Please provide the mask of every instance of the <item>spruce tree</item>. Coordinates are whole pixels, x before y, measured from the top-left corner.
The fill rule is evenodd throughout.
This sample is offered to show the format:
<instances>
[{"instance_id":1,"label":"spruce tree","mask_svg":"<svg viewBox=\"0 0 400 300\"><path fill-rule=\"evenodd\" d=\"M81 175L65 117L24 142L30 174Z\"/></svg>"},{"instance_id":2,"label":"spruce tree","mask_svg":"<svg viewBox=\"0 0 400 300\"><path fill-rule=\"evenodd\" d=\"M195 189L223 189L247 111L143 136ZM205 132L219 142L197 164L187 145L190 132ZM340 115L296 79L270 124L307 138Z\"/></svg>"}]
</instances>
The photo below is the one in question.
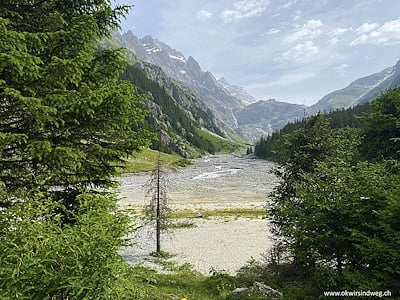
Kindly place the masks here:
<instances>
[{"instance_id":1,"label":"spruce tree","mask_svg":"<svg viewBox=\"0 0 400 300\"><path fill-rule=\"evenodd\" d=\"M112 8L109 0L2 0L0 7L0 204L8 209L0 208L0 299L137 299L137 294L134 288L126 284L128 267L117 252L125 243L124 238L130 230L130 219L117 209L117 197L110 192L117 166L121 163L121 159L147 144L147 133L140 128L145 115L141 107L141 97L134 86L119 79L126 63L119 50L106 50L98 47L98 41L118 26L118 19L127 12L128 7Z\"/></svg>"},{"instance_id":2,"label":"spruce tree","mask_svg":"<svg viewBox=\"0 0 400 300\"><path fill-rule=\"evenodd\" d=\"M0 10L0 179L4 184L10 200L23 190L40 190L60 194L71 201L83 190L110 187L113 183L111 177L116 174L116 167L121 163L121 159L146 144L146 133L139 129L145 114L140 106L141 97L130 83L118 80L126 65L120 50L105 50L97 47L99 39L108 36L109 30L118 28L118 19L126 14L129 7L121 5L112 10L109 0L52 1L34 0L3 0Z\"/></svg>"}]
</instances>

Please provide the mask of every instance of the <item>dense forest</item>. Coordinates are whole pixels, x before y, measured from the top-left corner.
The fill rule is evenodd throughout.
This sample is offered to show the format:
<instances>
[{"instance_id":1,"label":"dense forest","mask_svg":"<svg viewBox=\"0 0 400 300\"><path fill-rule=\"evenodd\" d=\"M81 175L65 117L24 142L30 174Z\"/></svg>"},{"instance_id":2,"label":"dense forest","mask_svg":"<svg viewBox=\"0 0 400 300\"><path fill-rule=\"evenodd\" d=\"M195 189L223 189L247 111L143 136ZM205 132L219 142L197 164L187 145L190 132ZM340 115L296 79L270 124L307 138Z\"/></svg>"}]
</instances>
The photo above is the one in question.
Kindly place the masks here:
<instances>
[{"instance_id":1,"label":"dense forest","mask_svg":"<svg viewBox=\"0 0 400 300\"><path fill-rule=\"evenodd\" d=\"M393 296L399 296L400 286L400 251L398 246L400 238L400 88L395 88L385 92L370 105L365 105L346 111L339 111L326 115L318 114L295 124L291 124L284 128L281 133L273 137L277 139L274 150L278 165L276 172L281 181L271 194L268 209L273 231L279 239L273 257L285 257L286 263L269 267L275 267L275 275L269 278L285 291L288 299L316 299L326 291L362 290L367 291L391 291Z\"/></svg>"},{"instance_id":2,"label":"dense forest","mask_svg":"<svg viewBox=\"0 0 400 300\"><path fill-rule=\"evenodd\" d=\"M307 119L305 118L295 122L291 122L287 124L281 129L272 133L272 134L266 137L261 137L255 144L254 152L257 157L274 161L278 159L277 157L282 139L281 137L294 131L305 127ZM370 114L371 110L371 103L365 103L351 108L338 110L322 114L322 116L328 120L330 128L343 128L347 127L354 128L361 128L364 124L362 117Z\"/></svg>"},{"instance_id":3,"label":"dense forest","mask_svg":"<svg viewBox=\"0 0 400 300\"><path fill-rule=\"evenodd\" d=\"M127 67L122 76L123 79L128 80L137 86L140 93L146 95L146 98L157 104L162 110L162 114L156 120L154 115L150 113L146 116L145 121L143 126L150 131L156 133L162 132L163 130L167 131L171 135L179 135L184 137L189 142L202 150L210 153L214 153L221 150L212 140L203 135L199 134L200 124L190 118L186 111L180 107L162 86L147 77L141 69L137 66L132 65ZM221 131L211 123L203 111L198 109L190 112L207 121L206 125L209 129L222 135ZM159 139L153 140L151 148L165 152L171 152L171 146ZM163 118L165 123L170 125L166 128L160 127L160 122Z\"/></svg>"}]
</instances>

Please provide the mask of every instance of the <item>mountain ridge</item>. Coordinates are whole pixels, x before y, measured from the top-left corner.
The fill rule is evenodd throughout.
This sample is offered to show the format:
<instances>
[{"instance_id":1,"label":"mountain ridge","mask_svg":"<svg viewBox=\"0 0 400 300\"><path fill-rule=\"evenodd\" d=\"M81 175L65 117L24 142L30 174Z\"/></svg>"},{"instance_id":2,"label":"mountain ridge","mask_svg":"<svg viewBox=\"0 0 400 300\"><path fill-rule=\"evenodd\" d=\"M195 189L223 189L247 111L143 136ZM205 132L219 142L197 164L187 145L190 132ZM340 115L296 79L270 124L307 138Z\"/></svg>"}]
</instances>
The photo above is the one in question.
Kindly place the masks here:
<instances>
[{"instance_id":1,"label":"mountain ridge","mask_svg":"<svg viewBox=\"0 0 400 300\"><path fill-rule=\"evenodd\" d=\"M400 84L400 59L395 66L386 68L378 72L357 79L353 81L347 86L341 89L332 92L326 95L307 109L308 113L313 114L319 111L328 112L333 110L352 107L364 103L373 101L381 92Z\"/></svg>"},{"instance_id":2,"label":"mountain ridge","mask_svg":"<svg viewBox=\"0 0 400 300\"><path fill-rule=\"evenodd\" d=\"M167 75L191 87L208 106L211 107L218 117L231 128L236 128L236 120L233 111L244 107L245 105L242 101L231 94L229 89L225 88L214 76L211 72L202 70L200 65L191 55L187 58L181 53L164 43L149 36L141 38L136 37L131 31L124 33L113 33L113 38L132 51L136 54L139 60L160 66Z\"/></svg>"},{"instance_id":3,"label":"mountain ridge","mask_svg":"<svg viewBox=\"0 0 400 300\"><path fill-rule=\"evenodd\" d=\"M271 99L258 101L242 88L231 84L223 77L218 79L210 71L203 71L199 63L191 56L186 57L180 52L160 41L148 35L142 38L136 37L131 31L122 34L118 32L113 34L114 39L136 54L140 61L159 66L167 76L187 87L202 102L208 107L215 116L215 120L219 119L230 128L248 141L253 141L261 135L267 135L281 128L287 123L300 119L307 115L315 114L319 111L326 112L338 109L347 108L363 103L371 101L377 97L380 92L400 83L400 61L393 67L386 68L379 72L356 79L347 86L326 95L310 107L278 101ZM189 112L191 107L186 107Z\"/></svg>"},{"instance_id":4,"label":"mountain ridge","mask_svg":"<svg viewBox=\"0 0 400 300\"><path fill-rule=\"evenodd\" d=\"M113 34L113 37L124 46L135 53L141 61L159 66L166 74L178 82L180 82L192 89L197 96L213 111L216 117L222 121L230 128L249 141L252 141L261 134L267 134L278 129L296 117L291 114L287 115L282 114L281 121L277 121L276 112L280 110L281 102L277 101L272 103L267 107L259 104L252 105L262 100L258 101L244 89L229 83L224 77L218 79L209 71L203 71L199 63L191 56L185 57L183 54L162 42L149 36L141 38L136 37L131 31L122 34L118 32ZM245 116L252 113L248 112L253 108L257 110L267 109L264 117L258 119L244 120ZM304 108L298 109L297 105L286 103L287 107L293 107L289 111L297 110L302 112ZM272 119L268 118L270 113Z\"/></svg>"}]
</instances>

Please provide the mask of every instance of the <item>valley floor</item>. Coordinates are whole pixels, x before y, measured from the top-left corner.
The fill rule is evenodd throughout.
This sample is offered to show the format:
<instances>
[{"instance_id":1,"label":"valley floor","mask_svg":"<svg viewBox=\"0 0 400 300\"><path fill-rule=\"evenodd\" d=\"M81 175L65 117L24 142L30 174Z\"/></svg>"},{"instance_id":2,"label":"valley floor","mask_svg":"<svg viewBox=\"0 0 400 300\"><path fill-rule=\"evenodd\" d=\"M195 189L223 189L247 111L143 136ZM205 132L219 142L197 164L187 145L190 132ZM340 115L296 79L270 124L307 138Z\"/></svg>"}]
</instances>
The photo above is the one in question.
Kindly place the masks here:
<instances>
[{"instance_id":1,"label":"valley floor","mask_svg":"<svg viewBox=\"0 0 400 300\"><path fill-rule=\"evenodd\" d=\"M171 234L163 234L162 249L175 256L171 259L179 264L188 263L192 265L194 269L207 275L211 269L222 270L233 273L252 259L261 260L263 254L267 252L271 244L271 239L268 229L268 221L263 211L267 201L266 195L276 185L276 177L270 172L274 164L266 161L232 155L216 155L194 160L192 166L168 172L168 194L171 200L170 205L173 210L188 214L196 218L184 219L178 221L189 224L188 228L181 228L173 229ZM146 196L146 184L149 179L149 173L124 175L121 179L121 206L134 208L138 210L150 200ZM143 263L148 266L154 267L150 253L155 250L154 232L147 227L143 227L132 236L133 240L137 244L126 249L123 255L126 260L133 264Z\"/></svg>"}]
</instances>

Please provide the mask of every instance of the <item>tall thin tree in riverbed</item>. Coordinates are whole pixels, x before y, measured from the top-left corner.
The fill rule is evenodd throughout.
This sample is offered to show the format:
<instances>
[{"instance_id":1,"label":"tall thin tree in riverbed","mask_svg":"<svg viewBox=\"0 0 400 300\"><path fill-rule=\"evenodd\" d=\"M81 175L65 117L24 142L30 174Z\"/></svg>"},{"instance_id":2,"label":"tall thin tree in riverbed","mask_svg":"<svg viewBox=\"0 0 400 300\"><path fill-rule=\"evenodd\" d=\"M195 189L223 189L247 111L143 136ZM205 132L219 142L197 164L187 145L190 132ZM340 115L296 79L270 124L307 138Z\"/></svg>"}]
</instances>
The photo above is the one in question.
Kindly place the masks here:
<instances>
[{"instance_id":1,"label":"tall thin tree in riverbed","mask_svg":"<svg viewBox=\"0 0 400 300\"><path fill-rule=\"evenodd\" d=\"M149 205L145 208L145 218L153 224L155 220L156 236L156 252L161 252L161 231L167 231L169 222L168 214L170 211L168 204L169 200L167 196L167 193L165 172L162 165L161 159L159 153L155 169L151 173L150 180L148 184L148 195L151 197Z\"/></svg>"}]
</instances>

